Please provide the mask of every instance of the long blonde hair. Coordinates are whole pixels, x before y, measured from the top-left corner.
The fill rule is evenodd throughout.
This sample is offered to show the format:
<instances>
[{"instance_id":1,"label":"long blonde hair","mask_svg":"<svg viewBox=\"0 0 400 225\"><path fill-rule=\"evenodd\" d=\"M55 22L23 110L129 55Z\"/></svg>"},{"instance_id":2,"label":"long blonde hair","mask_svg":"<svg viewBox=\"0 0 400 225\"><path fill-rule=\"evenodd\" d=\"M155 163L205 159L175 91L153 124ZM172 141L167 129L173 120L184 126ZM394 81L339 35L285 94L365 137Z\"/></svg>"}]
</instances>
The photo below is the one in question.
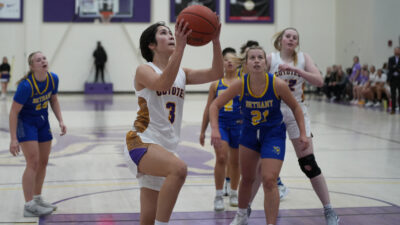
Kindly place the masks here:
<instances>
[{"instance_id":1,"label":"long blonde hair","mask_svg":"<svg viewBox=\"0 0 400 225\"><path fill-rule=\"evenodd\" d=\"M281 43L284 33L288 30L292 30L296 31L296 32L298 36L298 46L296 47L299 47L300 41L299 33L296 28L291 27L289 27L277 33L273 36L274 42L274 46L276 50L281 51L282 48ZM294 65L297 65L298 59L296 50L295 50L292 56L293 58Z\"/></svg>"},{"instance_id":2,"label":"long blonde hair","mask_svg":"<svg viewBox=\"0 0 400 225\"><path fill-rule=\"evenodd\" d=\"M33 63L33 56L38 53L40 53L40 51L35 51L37 52L32 52L28 57L29 71L20 79L16 82L17 85L23 81L23 80L27 79L29 75L33 73L33 72L30 67Z\"/></svg>"}]
</instances>

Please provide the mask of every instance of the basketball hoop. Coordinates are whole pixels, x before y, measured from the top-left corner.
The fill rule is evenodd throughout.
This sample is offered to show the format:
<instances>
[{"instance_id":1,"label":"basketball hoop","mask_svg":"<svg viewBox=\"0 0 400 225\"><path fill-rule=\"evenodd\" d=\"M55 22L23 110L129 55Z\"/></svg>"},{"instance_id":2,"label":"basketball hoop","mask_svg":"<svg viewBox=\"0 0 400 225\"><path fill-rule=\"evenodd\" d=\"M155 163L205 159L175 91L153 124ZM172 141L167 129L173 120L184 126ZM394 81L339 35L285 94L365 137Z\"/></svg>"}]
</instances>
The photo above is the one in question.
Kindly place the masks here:
<instances>
[{"instance_id":1,"label":"basketball hoop","mask_svg":"<svg viewBox=\"0 0 400 225\"><path fill-rule=\"evenodd\" d=\"M101 21L103 23L110 23L112 17L114 13L112 12L114 11L100 11Z\"/></svg>"},{"instance_id":2,"label":"basketball hoop","mask_svg":"<svg viewBox=\"0 0 400 225\"><path fill-rule=\"evenodd\" d=\"M110 23L111 19L114 14L114 10L113 12L114 6L114 0L98 0L99 13L101 18L102 23Z\"/></svg>"}]
</instances>

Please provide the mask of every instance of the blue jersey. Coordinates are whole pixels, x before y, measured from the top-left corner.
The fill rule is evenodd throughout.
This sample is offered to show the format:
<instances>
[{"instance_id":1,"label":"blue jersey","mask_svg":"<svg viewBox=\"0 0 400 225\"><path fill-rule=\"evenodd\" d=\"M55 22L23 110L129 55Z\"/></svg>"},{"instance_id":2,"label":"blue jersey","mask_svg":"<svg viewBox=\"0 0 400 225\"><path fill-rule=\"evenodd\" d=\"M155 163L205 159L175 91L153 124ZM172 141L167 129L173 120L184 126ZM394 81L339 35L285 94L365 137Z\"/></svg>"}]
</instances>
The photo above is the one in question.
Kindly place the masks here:
<instances>
[{"instance_id":1,"label":"blue jersey","mask_svg":"<svg viewBox=\"0 0 400 225\"><path fill-rule=\"evenodd\" d=\"M48 73L45 81L40 82L36 81L33 74L29 74L27 78L19 83L17 90L14 96L14 101L18 103L23 105L18 117L42 117L46 119L48 118L48 104L50 99L52 95L58 93L58 76L54 73Z\"/></svg>"},{"instance_id":2,"label":"blue jersey","mask_svg":"<svg viewBox=\"0 0 400 225\"><path fill-rule=\"evenodd\" d=\"M242 118L240 109L239 96L236 96L227 103L219 110L219 124L225 127L231 127L236 126L242 122ZM229 87L228 85L224 83L224 79L223 78L218 81L216 88L216 97L217 97Z\"/></svg>"},{"instance_id":3,"label":"blue jersey","mask_svg":"<svg viewBox=\"0 0 400 225\"><path fill-rule=\"evenodd\" d=\"M248 74L242 75L242 92L240 98L242 114L243 114L243 127L252 127L256 128L265 127L273 127L280 126L283 122L283 117L280 109L280 105L281 101L276 92L274 86L275 80L275 76L272 74L266 73L266 82L265 89L260 96L255 96L251 91L249 81L250 78Z\"/></svg>"}]
</instances>

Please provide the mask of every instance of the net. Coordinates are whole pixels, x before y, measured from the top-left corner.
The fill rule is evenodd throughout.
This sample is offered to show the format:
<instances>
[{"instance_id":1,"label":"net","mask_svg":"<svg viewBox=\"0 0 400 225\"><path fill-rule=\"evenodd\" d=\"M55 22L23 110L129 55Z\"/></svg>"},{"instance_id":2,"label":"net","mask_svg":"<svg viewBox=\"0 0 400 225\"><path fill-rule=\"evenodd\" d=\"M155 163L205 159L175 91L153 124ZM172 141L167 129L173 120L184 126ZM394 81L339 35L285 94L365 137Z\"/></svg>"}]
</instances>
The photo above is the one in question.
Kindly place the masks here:
<instances>
[{"instance_id":1,"label":"net","mask_svg":"<svg viewBox=\"0 0 400 225\"><path fill-rule=\"evenodd\" d=\"M110 23L111 19L113 15L113 12L111 11L101 11L99 12L100 14L101 22L104 23Z\"/></svg>"}]
</instances>

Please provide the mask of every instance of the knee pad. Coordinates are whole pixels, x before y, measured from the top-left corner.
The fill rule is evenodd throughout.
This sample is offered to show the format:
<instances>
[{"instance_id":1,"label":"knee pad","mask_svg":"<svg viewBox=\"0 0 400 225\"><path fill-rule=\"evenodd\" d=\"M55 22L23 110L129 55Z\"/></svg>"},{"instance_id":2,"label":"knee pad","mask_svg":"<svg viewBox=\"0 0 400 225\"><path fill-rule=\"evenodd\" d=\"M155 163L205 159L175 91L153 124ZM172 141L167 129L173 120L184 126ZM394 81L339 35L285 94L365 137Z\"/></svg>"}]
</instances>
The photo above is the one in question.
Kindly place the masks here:
<instances>
[{"instance_id":1,"label":"knee pad","mask_svg":"<svg viewBox=\"0 0 400 225\"><path fill-rule=\"evenodd\" d=\"M301 169L309 179L313 178L321 174L321 171L317 164L317 163L313 154L309 155L299 159L299 164Z\"/></svg>"}]
</instances>

